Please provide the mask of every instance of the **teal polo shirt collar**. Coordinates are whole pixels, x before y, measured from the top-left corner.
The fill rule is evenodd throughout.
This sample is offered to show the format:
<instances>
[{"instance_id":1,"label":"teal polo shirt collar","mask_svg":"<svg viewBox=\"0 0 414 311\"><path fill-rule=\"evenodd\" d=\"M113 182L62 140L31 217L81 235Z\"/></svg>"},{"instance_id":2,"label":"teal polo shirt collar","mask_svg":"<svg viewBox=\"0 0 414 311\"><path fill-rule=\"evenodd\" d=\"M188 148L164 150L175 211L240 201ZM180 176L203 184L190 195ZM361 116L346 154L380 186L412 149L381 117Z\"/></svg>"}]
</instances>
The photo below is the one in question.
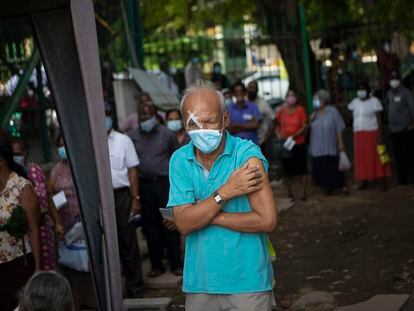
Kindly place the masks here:
<instances>
[{"instance_id":1,"label":"teal polo shirt collar","mask_svg":"<svg viewBox=\"0 0 414 311\"><path fill-rule=\"evenodd\" d=\"M223 153L219 155L218 159L224 156L231 156L233 152L235 145L235 138L231 135L229 134L227 130L225 132L226 138L225 147ZM191 140L188 145L190 146L187 150L187 158L188 160L192 160L198 162L195 155L195 147Z\"/></svg>"}]
</instances>

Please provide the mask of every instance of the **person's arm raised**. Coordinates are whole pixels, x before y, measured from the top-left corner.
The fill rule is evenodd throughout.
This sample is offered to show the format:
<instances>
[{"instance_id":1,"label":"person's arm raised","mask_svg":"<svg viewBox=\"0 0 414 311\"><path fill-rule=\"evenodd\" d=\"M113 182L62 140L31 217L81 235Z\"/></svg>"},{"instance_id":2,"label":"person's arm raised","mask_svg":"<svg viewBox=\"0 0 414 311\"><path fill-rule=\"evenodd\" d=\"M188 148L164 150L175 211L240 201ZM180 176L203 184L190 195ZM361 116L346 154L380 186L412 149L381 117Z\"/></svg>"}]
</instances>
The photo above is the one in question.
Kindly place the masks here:
<instances>
[{"instance_id":1,"label":"person's arm raised","mask_svg":"<svg viewBox=\"0 0 414 311\"><path fill-rule=\"evenodd\" d=\"M217 225L236 231L252 233L263 232L271 232L275 230L277 222L277 213L275 201L269 180L264 170L262 161L257 158L252 158L247 161L249 167L259 167L261 172L264 177L261 190L248 194L248 198L252 209L252 212L238 213L219 212L216 216L211 223Z\"/></svg>"},{"instance_id":2,"label":"person's arm raised","mask_svg":"<svg viewBox=\"0 0 414 311\"><path fill-rule=\"evenodd\" d=\"M217 203L213 195L205 200L194 204L188 204L174 207L173 212L175 222L178 230L181 234L185 235L203 228L210 224L215 217L221 210L222 206ZM233 173L225 184L221 187L217 191L225 202L226 201L242 195L249 194L262 189L263 178L262 174L257 166L249 166L246 164L241 168L233 172Z\"/></svg>"}]
</instances>

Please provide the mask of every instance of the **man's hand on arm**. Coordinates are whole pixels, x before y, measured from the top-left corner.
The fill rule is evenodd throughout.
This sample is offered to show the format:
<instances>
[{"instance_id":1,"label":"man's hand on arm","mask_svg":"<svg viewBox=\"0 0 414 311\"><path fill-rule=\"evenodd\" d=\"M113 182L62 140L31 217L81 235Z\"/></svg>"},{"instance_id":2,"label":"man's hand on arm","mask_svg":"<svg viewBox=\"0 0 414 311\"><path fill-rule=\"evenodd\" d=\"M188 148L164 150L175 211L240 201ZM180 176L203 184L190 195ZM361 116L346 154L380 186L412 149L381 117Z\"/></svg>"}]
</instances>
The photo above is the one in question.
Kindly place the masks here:
<instances>
[{"instance_id":1,"label":"man's hand on arm","mask_svg":"<svg viewBox=\"0 0 414 311\"><path fill-rule=\"evenodd\" d=\"M175 223L179 232L184 235L201 229L209 225L221 210L222 206L215 201L214 196L211 196L205 200L195 204L188 204L175 207L173 211ZM262 174L257 166L249 166L246 164L241 168L233 172L228 181L217 191L224 201L227 201L239 196L255 192L262 188L263 178Z\"/></svg>"},{"instance_id":2,"label":"man's hand on arm","mask_svg":"<svg viewBox=\"0 0 414 311\"><path fill-rule=\"evenodd\" d=\"M277 221L277 213L276 206L269 180L268 179L263 167L262 161L256 158L252 158L247 162L250 167L254 167L259 166L264 179L260 190L251 192L248 196L252 210L251 212L239 213L234 213L220 212L216 216L211 223L217 225L236 231L253 233L260 232L271 232L275 229Z\"/></svg>"}]
</instances>

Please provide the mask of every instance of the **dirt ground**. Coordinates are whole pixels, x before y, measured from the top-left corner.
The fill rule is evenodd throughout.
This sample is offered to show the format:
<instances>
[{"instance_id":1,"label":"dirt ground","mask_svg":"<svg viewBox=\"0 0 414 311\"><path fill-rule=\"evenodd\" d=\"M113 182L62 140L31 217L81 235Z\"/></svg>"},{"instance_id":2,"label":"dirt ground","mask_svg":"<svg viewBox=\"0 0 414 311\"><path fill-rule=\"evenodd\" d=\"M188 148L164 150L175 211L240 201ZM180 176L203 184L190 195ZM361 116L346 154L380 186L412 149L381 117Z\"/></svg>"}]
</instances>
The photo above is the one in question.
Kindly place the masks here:
<instances>
[{"instance_id":1,"label":"dirt ground","mask_svg":"<svg viewBox=\"0 0 414 311\"><path fill-rule=\"evenodd\" d=\"M271 239L277 250L278 258L274 268L277 284L275 291L280 310L288 308L297 297L311 290L327 291L334 294L339 305L348 305L366 300L375 294L409 293L414 279L414 193L410 187L391 187L386 193L379 193L375 187L362 191L352 190L350 197L334 196L324 197L317 189L311 190L311 194L307 202L297 202L290 210L281 213L277 230L271 235ZM184 298L179 289L175 290L155 290L147 292L147 297L171 296L173 300L171 310L184 310ZM279 185L274 188L276 197L283 196L283 188Z\"/></svg>"}]
</instances>

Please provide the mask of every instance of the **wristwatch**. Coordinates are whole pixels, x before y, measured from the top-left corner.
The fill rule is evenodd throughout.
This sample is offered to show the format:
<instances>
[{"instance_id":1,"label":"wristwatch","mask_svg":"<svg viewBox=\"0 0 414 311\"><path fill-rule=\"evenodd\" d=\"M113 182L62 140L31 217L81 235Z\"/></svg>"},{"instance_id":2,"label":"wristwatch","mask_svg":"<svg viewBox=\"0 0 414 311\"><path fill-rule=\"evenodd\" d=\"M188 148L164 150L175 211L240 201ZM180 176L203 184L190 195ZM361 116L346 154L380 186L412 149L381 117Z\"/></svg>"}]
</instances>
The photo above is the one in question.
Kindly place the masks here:
<instances>
[{"instance_id":1,"label":"wristwatch","mask_svg":"<svg viewBox=\"0 0 414 311\"><path fill-rule=\"evenodd\" d=\"M215 191L213 195L215 201L218 205L223 206L225 204L225 200L223 198L218 192L219 191Z\"/></svg>"},{"instance_id":2,"label":"wristwatch","mask_svg":"<svg viewBox=\"0 0 414 311\"><path fill-rule=\"evenodd\" d=\"M140 200L140 196L138 195L136 196L133 197L133 198L139 201Z\"/></svg>"}]
</instances>

